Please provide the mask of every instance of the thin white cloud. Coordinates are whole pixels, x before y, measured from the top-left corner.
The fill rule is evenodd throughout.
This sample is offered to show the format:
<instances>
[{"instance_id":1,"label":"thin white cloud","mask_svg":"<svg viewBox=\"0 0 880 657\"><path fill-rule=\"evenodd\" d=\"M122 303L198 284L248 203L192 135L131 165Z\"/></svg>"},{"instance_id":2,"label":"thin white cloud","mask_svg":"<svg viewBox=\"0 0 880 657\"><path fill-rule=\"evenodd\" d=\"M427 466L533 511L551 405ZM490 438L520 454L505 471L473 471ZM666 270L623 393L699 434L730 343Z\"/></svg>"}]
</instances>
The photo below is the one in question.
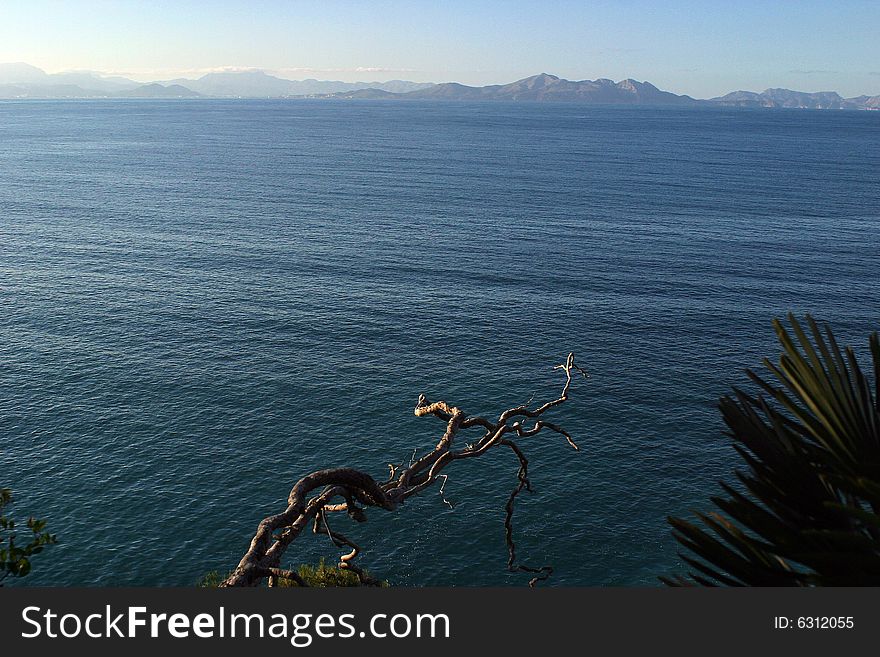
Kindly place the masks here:
<instances>
[{"instance_id":1,"label":"thin white cloud","mask_svg":"<svg viewBox=\"0 0 880 657\"><path fill-rule=\"evenodd\" d=\"M141 81L165 80L177 78L197 78L211 73L228 72L262 71L282 78L301 77L305 75L315 75L338 74L343 76L367 73L376 74L397 73L419 73L418 69L399 67L365 66L349 67L293 67L271 68L235 65L222 65L224 66L178 68L137 68L106 70L88 70L102 76L119 76ZM87 69L67 69L63 72L85 71Z\"/></svg>"},{"instance_id":2,"label":"thin white cloud","mask_svg":"<svg viewBox=\"0 0 880 657\"><path fill-rule=\"evenodd\" d=\"M288 67L273 69L272 72L280 74L322 73L361 73L365 72L376 73L406 73L419 72L417 69L407 68L365 66L359 66L357 67L347 67L329 68L307 67Z\"/></svg>"},{"instance_id":3,"label":"thin white cloud","mask_svg":"<svg viewBox=\"0 0 880 657\"><path fill-rule=\"evenodd\" d=\"M268 70L260 67L236 66L219 66L215 67L185 68L176 68L122 69L114 70L92 71L103 76L119 76L139 80L151 80L187 77L199 77L210 73L223 72L258 71Z\"/></svg>"}]
</instances>

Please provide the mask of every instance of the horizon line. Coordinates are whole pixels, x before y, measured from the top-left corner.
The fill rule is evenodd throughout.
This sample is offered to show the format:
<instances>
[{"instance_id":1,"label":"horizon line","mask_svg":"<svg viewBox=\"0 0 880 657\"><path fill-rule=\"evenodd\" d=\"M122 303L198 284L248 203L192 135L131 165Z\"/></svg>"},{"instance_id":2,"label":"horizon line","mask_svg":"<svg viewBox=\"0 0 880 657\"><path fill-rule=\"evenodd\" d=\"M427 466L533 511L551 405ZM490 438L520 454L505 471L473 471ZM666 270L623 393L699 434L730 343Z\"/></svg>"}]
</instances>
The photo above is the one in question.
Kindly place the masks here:
<instances>
[{"instance_id":1,"label":"horizon line","mask_svg":"<svg viewBox=\"0 0 880 657\"><path fill-rule=\"evenodd\" d=\"M385 79L367 78L349 81L336 79L312 77L304 78L284 77L294 71L306 73L350 73L385 72L408 73L423 72L418 69L386 67L346 67L324 68L296 67L270 68L255 66L226 65L213 67L167 70L150 69L154 75L164 72L160 77L140 77L147 72L111 71L83 68L45 69L25 61L14 61L0 62L0 66L21 65L36 69L47 75L60 75L70 73L90 74L105 78L122 77L142 85L175 82L182 80L196 81L202 77L215 73L258 72L290 82L300 82L312 80L322 82L336 82L345 84L403 82L416 82L400 77L389 77ZM465 84L452 79L440 82L417 82L417 84L455 84L475 88L494 86L502 86L542 75L546 75L570 82L593 82L599 80L610 80L617 83L629 80L655 85L650 81L629 76L617 80L602 76L594 78L566 78L542 71L516 79L480 85ZM812 94L835 93L846 99L836 89L819 89L812 91L805 91L786 87L770 86L758 91L742 88L732 90L726 93L760 93L778 89ZM662 90L699 100L709 100L720 96L702 98L664 88ZM864 92L851 97L880 95ZM877 75L880 79L880 72L869 71L867 75ZM199 77L182 77L188 74Z\"/></svg>"}]
</instances>

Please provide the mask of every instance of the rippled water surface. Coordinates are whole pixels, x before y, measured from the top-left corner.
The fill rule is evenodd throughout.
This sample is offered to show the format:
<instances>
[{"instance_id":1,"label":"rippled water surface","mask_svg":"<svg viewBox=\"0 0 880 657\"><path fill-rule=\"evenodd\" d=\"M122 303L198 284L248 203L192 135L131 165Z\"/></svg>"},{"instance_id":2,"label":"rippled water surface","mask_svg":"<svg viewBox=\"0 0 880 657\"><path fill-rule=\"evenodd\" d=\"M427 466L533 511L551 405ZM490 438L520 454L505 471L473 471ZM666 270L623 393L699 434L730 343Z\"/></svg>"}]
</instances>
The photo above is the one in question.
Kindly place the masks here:
<instances>
[{"instance_id":1,"label":"rippled water surface","mask_svg":"<svg viewBox=\"0 0 880 657\"><path fill-rule=\"evenodd\" d=\"M30 584L189 585L208 570L234 567L260 518L282 508L292 482L314 468L355 464L381 477L389 464L431 447L443 432L441 422L411 415L419 392L488 415L525 400L555 397L561 383L550 367L572 350L594 378L576 385L556 417L582 444L577 454L553 433L525 440L535 493L521 497L516 519L519 553L528 563L554 565L556 585L654 585L657 576L681 568L664 516L703 508L736 463L713 404L763 357L777 353L769 320L790 310L830 320L843 341L862 347L880 322L880 113L592 108L558 105L286 101L0 101L0 484L15 489L18 511L46 517L61 542L38 557ZM362 563L396 585L522 584L523 576L507 574L502 509L517 474L510 453L499 453L452 467L445 492L454 510L430 491L394 515L372 510L370 522L345 531L366 548ZM307 535L288 552L293 563L339 554L327 541Z\"/></svg>"}]
</instances>

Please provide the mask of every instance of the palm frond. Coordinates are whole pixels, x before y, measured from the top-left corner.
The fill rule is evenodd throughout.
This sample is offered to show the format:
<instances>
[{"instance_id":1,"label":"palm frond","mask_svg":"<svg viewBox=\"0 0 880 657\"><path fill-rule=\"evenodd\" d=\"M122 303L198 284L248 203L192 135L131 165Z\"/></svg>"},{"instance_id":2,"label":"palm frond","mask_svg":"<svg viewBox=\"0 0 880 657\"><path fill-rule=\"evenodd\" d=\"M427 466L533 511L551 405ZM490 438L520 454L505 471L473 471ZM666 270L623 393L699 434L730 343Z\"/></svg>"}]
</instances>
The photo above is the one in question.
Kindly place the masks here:
<instances>
[{"instance_id":1,"label":"palm frond","mask_svg":"<svg viewBox=\"0 0 880 657\"><path fill-rule=\"evenodd\" d=\"M719 409L745 467L735 472L738 486L721 483L726 496L711 499L722 513L696 514L698 523L669 517L675 539L688 551L681 558L697 572L660 579L668 585L759 585L763 586L880 585L880 402L868 377L862 372L852 348L841 349L828 325L822 328L808 315L805 329L791 313L788 317L789 329L777 319L773 324L783 351L777 363L764 361L770 377L747 372L759 391L755 396L738 389L720 400ZM869 339L874 385L880 376L880 340L875 332Z\"/></svg>"}]
</instances>

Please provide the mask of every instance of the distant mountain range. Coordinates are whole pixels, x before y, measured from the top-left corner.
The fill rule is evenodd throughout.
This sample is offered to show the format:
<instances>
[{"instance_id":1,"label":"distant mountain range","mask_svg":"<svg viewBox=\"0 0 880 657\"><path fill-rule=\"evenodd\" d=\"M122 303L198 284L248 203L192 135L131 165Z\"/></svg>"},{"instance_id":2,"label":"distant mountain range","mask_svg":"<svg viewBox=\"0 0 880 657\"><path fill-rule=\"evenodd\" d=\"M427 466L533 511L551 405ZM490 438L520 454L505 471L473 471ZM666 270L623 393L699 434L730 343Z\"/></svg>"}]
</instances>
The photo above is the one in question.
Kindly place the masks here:
<instances>
[{"instance_id":1,"label":"distant mountain range","mask_svg":"<svg viewBox=\"0 0 880 657\"><path fill-rule=\"evenodd\" d=\"M548 101L599 104L625 104L678 105L695 104L696 100L688 96L681 96L661 90L649 83L628 79L616 83L608 79L572 81L544 73L508 84L475 87L454 83L445 83L404 93L391 93L368 89L331 94L337 98L414 99L465 100L476 101Z\"/></svg>"},{"instance_id":2,"label":"distant mountain range","mask_svg":"<svg viewBox=\"0 0 880 657\"><path fill-rule=\"evenodd\" d=\"M146 84L120 77L103 76L91 71L48 74L36 67L22 63L0 64L0 98L85 98L108 97L138 97L177 98L206 96L215 97L279 98L324 95L370 88L402 93L434 86L430 83L420 83L397 80L386 82L368 82L350 83L338 81L321 81L312 79L297 81L280 78L258 70L224 71L207 74L197 79L177 79Z\"/></svg>"},{"instance_id":3,"label":"distant mountain range","mask_svg":"<svg viewBox=\"0 0 880 657\"><path fill-rule=\"evenodd\" d=\"M434 86L430 83L420 83L405 81L347 83L339 81L322 81L311 79L297 81L280 78L258 70L247 70L243 71L226 71L207 74L195 80L177 79L162 83L184 86L204 96L225 97L291 97L323 95L366 89L376 89L398 93L409 92Z\"/></svg>"},{"instance_id":4,"label":"distant mountain range","mask_svg":"<svg viewBox=\"0 0 880 657\"><path fill-rule=\"evenodd\" d=\"M112 94L138 87L141 83L115 76L105 76L89 71L75 71L53 74L48 74L36 67L21 62L11 64L0 64L0 87L14 86L25 89L32 89L41 93L65 95L75 91L81 92L86 96Z\"/></svg>"},{"instance_id":5,"label":"distant mountain range","mask_svg":"<svg viewBox=\"0 0 880 657\"><path fill-rule=\"evenodd\" d=\"M404 93L392 93L375 89L365 89L331 94L327 97L350 99L438 99L480 101L550 101L592 104L645 105L713 105L764 108L846 109L880 109L880 96L862 96L846 99L835 92L808 93L781 89L769 89L761 93L738 91L717 98L702 100L661 90L649 83L628 79L618 82L607 79L572 81L543 73L508 84L474 87L453 83L446 83Z\"/></svg>"},{"instance_id":6,"label":"distant mountain range","mask_svg":"<svg viewBox=\"0 0 880 657\"><path fill-rule=\"evenodd\" d=\"M721 97L710 99L714 103L728 106L749 107L780 108L833 109L880 110L880 95L874 96L864 95L852 98L844 98L835 92L818 92L812 93L800 92L777 88L758 93L743 91L736 91Z\"/></svg>"},{"instance_id":7,"label":"distant mountain range","mask_svg":"<svg viewBox=\"0 0 880 657\"><path fill-rule=\"evenodd\" d=\"M90 71L77 71L49 74L27 63L0 64L0 98L304 98L408 100L525 101L618 105L708 105L759 108L790 108L856 110L880 110L880 95L844 98L835 92L808 93L781 89L768 89L763 92L736 91L720 97L702 100L661 90L649 83L628 79L618 82L607 79L572 81L543 73L507 84L476 87L455 83L432 84L403 81L351 83L310 79L297 81L277 77L260 70L222 71L207 74L197 79L176 79L145 84L117 76L106 76Z\"/></svg>"}]
</instances>

